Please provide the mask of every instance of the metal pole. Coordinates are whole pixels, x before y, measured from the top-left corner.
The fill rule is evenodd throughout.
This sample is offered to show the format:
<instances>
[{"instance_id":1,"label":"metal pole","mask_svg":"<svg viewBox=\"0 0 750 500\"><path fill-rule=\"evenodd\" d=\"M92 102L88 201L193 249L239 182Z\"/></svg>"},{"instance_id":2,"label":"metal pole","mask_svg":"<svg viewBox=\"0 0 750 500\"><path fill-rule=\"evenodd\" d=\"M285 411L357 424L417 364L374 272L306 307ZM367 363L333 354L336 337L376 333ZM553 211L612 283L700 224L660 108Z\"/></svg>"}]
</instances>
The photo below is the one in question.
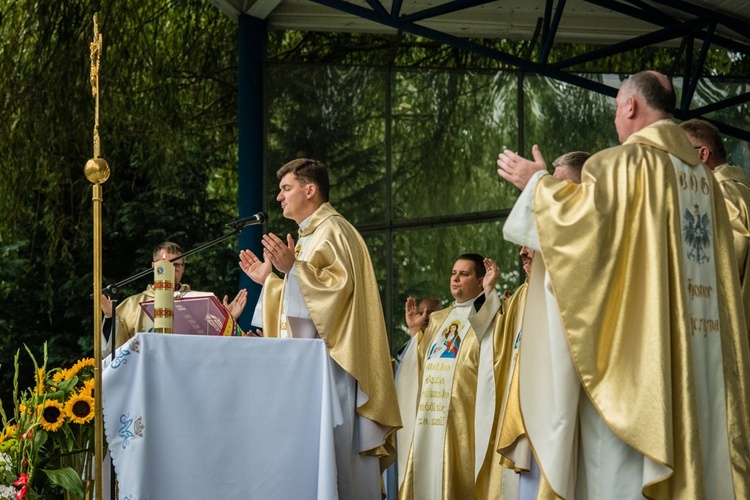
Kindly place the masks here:
<instances>
[{"instance_id":1,"label":"metal pole","mask_svg":"<svg viewBox=\"0 0 750 500\"><path fill-rule=\"evenodd\" d=\"M244 14L238 17L238 213L239 217L246 217L263 209L264 190L264 102L263 65L266 55L268 35L266 21ZM239 249L249 249L259 256L263 249L261 244L262 226L249 227L239 238ZM239 273L239 287L248 290L247 304L255 304L259 298L260 290L245 273ZM246 331L252 331L250 323L253 313L253 307L247 307L240 319L240 326ZM271 166L274 173L279 166Z\"/></svg>"},{"instance_id":2,"label":"metal pole","mask_svg":"<svg viewBox=\"0 0 750 500\"><path fill-rule=\"evenodd\" d=\"M93 147L94 157L87 162L84 169L85 177L94 184L92 192L93 224L93 313L95 397L95 455L94 498L103 500L103 475L102 466L104 458L102 408L102 391L101 368L102 357L101 334L102 246L102 219L101 215L102 195L101 184L109 178L110 170L106 161L100 157L99 124L99 67L102 48L102 36L98 30L98 12L93 18L94 39L90 45L91 67L90 81L93 95L95 99L95 122L93 134Z\"/></svg>"}]
</instances>

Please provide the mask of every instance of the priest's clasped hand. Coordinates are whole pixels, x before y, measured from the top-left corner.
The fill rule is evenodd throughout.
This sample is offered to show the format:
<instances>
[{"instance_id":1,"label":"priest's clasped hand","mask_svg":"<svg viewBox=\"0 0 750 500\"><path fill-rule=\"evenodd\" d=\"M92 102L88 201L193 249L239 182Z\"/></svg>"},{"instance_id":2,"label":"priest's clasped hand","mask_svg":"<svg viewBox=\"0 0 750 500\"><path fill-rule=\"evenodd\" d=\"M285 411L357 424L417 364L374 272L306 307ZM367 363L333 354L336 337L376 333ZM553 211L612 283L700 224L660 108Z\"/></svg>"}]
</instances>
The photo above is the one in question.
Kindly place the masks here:
<instances>
[{"instance_id":1,"label":"priest's clasped hand","mask_svg":"<svg viewBox=\"0 0 750 500\"><path fill-rule=\"evenodd\" d=\"M532 152L534 161L528 160L517 154L507 149L502 153L499 154L497 164L499 168L497 171L499 176L513 184L520 189L523 190L533 175L540 170L546 171L547 167L543 157L537 145L533 145Z\"/></svg>"},{"instance_id":2,"label":"priest's clasped hand","mask_svg":"<svg viewBox=\"0 0 750 500\"><path fill-rule=\"evenodd\" d=\"M264 258L271 261L274 267L281 272L288 274L294 265L295 259L295 243L293 237L288 233L286 243L273 233L270 233L263 236L262 241L264 248Z\"/></svg>"}]
</instances>

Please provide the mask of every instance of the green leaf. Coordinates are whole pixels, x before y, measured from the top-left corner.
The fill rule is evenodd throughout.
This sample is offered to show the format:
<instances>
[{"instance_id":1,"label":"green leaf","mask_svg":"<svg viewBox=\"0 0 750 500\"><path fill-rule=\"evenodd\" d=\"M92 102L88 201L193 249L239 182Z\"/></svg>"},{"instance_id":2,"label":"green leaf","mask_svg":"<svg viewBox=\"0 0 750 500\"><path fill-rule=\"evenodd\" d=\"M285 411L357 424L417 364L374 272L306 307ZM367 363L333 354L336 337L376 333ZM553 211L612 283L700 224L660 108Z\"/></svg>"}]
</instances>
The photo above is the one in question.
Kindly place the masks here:
<instances>
[{"instance_id":1,"label":"green leaf","mask_svg":"<svg viewBox=\"0 0 750 500\"><path fill-rule=\"evenodd\" d=\"M40 427L36 427L33 438L34 444L35 449L39 450L47 441L48 437L48 433Z\"/></svg>"},{"instance_id":2,"label":"green leaf","mask_svg":"<svg viewBox=\"0 0 750 500\"><path fill-rule=\"evenodd\" d=\"M84 496L83 485L81 479L74 469L70 467L65 467L60 469L41 469L47 476L51 483L59 486L77 495Z\"/></svg>"},{"instance_id":3,"label":"green leaf","mask_svg":"<svg viewBox=\"0 0 750 500\"><path fill-rule=\"evenodd\" d=\"M65 392L70 391L78 382L78 378L79 377L75 376L69 379L64 380L52 385L56 385L57 390Z\"/></svg>"}]
</instances>

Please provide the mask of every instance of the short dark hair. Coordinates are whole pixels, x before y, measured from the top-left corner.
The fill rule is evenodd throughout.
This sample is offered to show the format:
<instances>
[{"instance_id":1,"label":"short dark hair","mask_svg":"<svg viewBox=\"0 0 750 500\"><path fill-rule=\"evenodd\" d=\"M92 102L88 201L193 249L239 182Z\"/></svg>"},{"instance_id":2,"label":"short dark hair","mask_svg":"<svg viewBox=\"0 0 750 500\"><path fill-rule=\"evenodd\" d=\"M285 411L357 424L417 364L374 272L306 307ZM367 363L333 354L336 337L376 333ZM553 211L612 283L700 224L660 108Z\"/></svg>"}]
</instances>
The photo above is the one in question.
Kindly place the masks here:
<instances>
[{"instance_id":1,"label":"short dark hair","mask_svg":"<svg viewBox=\"0 0 750 500\"><path fill-rule=\"evenodd\" d=\"M178 244L170 241L160 243L153 248L152 257L154 261L161 260L162 253L166 253L176 255L182 255L183 251L182 247Z\"/></svg>"},{"instance_id":2,"label":"short dark hair","mask_svg":"<svg viewBox=\"0 0 750 500\"><path fill-rule=\"evenodd\" d=\"M293 173L295 177L301 184L305 185L311 183L316 185L323 202L329 202L329 197L330 185L327 168L325 164L318 160L306 158L300 158L291 161L282 166L277 172L277 178L280 180L289 173Z\"/></svg>"},{"instance_id":3,"label":"short dark hair","mask_svg":"<svg viewBox=\"0 0 750 500\"><path fill-rule=\"evenodd\" d=\"M470 253L459 255L459 257L455 260L465 260L470 261L474 263L476 276L480 278L484 277L486 273L486 269L484 263L484 257L478 254Z\"/></svg>"},{"instance_id":4,"label":"short dark hair","mask_svg":"<svg viewBox=\"0 0 750 500\"><path fill-rule=\"evenodd\" d=\"M667 86L665 87L664 83L654 71L642 71L632 75L626 81L627 85L633 87L627 90L635 91L643 97L647 105L653 109L661 112L670 117L674 115L676 103L676 97L673 86L667 78Z\"/></svg>"},{"instance_id":5,"label":"short dark hair","mask_svg":"<svg viewBox=\"0 0 750 500\"><path fill-rule=\"evenodd\" d=\"M721 136L720 132L716 126L711 123L704 120L696 119L691 119L680 124L687 134L702 146L707 147L713 156L718 165L726 162L726 151Z\"/></svg>"}]
</instances>

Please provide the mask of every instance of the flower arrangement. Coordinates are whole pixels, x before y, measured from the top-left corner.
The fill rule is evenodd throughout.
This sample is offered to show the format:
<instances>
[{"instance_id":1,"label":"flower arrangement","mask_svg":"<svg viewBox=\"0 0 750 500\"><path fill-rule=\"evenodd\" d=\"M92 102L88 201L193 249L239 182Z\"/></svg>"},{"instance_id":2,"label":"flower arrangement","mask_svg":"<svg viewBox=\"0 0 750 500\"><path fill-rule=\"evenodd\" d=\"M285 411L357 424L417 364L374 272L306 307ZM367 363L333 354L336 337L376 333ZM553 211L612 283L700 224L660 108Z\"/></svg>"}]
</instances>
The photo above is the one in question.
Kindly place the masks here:
<instances>
[{"instance_id":1,"label":"flower arrangement","mask_svg":"<svg viewBox=\"0 0 750 500\"><path fill-rule=\"evenodd\" d=\"M82 359L69 368L47 368L47 347L45 343L43 362L40 366L28 347L25 348L34 365L35 385L19 393L18 385L20 349L14 357L13 415L9 419L1 405L2 431L0 435L0 500L14 500L44 498L45 489L54 485L64 488L67 497L73 496L84 497L91 488L93 474L94 420L95 413L94 386L94 360L90 358Z\"/></svg>"}]
</instances>

